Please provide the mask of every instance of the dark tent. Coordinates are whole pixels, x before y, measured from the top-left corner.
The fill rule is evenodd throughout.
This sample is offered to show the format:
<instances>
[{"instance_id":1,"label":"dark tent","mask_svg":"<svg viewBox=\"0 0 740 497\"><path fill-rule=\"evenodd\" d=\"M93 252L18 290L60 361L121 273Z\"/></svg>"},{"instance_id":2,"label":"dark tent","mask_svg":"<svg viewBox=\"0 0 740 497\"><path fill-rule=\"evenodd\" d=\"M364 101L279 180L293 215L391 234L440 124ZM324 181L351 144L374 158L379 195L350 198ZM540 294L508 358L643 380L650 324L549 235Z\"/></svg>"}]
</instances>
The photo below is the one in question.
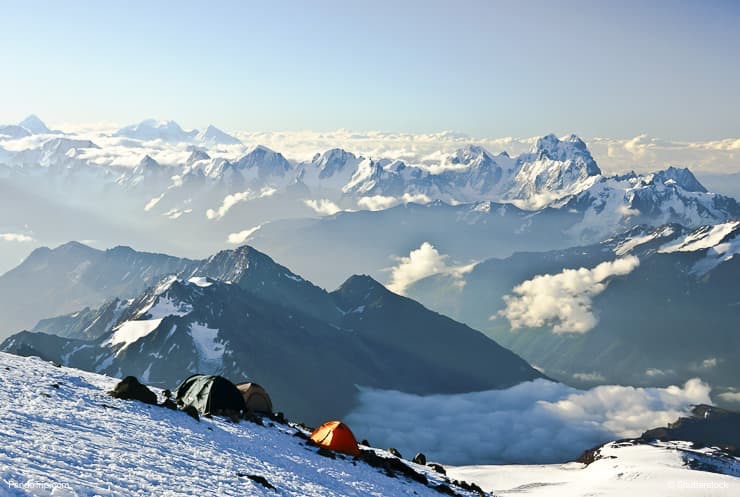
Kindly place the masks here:
<instances>
[{"instance_id":1,"label":"dark tent","mask_svg":"<svg viewBox=\"0 0 740 497\"><path fill-rule=\"evenodd\" d=\"M242 395L235 385L225 378L219 376L195 374L183 381L177 389L176 398L178 404L191 405L202 414L225 414L246 410Z\"/></svg>"},{"instance_id":2,"label":"dark tent","mask_svg":"<svg viewBox=\"0 0 740 497\"><path fill-rule=\"evenodd\" d=\"M236 385L243 397L246 409L256 413L271 414L273 409L271 400L269 395L263 387L256 383L250 382Z\"/></svg>"}]
</instances>

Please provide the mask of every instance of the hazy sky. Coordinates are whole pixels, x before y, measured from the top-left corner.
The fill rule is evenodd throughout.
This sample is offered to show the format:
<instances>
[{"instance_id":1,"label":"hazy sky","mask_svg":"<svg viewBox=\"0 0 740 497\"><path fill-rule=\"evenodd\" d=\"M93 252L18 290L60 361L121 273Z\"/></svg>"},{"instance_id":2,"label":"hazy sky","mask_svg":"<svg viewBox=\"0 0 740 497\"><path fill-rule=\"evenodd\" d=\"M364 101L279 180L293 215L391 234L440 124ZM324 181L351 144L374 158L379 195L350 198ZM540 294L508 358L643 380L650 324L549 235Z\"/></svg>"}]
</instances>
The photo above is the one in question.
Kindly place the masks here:
<instances>
[{"instance_id":1,"label":"hazy sky","mask_svg":"<svg viewBox=\"0 0 740 497\"><path fill-rule=\"evenodd\" d=\"M551 132L623 138L643 133L672 139L701 140L740 136L740 2L734 1L380 1L308 1L170 2L32 1L4 3L0 17L0 122L14 122L33 112L50 122L138 121L147 117L172 118L186 127L199 127L212 122L224 128L245 130L346 129L421 132L456 130L476 136L533 136Z\"/></svg>"}]
</instances>

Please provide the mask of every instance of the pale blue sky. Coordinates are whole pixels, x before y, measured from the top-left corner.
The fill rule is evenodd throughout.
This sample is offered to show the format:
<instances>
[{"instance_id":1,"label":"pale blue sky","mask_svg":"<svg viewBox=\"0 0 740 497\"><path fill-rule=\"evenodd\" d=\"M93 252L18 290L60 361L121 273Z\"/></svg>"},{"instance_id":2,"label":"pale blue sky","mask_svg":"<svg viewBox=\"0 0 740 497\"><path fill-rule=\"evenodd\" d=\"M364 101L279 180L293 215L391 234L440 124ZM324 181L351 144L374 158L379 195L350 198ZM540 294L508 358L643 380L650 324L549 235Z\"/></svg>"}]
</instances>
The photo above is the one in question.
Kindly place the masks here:
<instances>
[{"instance_id":1,"label":"pale blue sky","mask_svg":"<svg viewBox=\"0 0 740 497\"><path fill-rule=\"evenodd\" d=\"M734 1L399 1L311 1L167 2L39 1L5 2L0 13L0 122L15 122L33 111L48 122L138 121L147 117L172 118L189 128L213 123L226 129L250 130L347 129L422 132L454 130L477 136L523 136L574 132L587 136L629 137L642 133L673 139L698 140L740 136L740 2Z\"/></svg>"}]
</instances>

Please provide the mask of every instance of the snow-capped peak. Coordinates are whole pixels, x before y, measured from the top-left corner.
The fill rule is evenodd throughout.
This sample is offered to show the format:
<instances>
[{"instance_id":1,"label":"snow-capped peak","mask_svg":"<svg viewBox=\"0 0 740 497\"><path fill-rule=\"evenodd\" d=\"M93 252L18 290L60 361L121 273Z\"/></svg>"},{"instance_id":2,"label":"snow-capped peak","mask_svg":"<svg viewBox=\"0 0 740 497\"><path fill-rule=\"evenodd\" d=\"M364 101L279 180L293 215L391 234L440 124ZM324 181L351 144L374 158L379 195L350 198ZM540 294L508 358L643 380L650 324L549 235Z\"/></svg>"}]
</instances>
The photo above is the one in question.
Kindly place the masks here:
<instances>
[{"instance_id":1,"label":"snow-capped peak","mask_svg":"<svg viewBox=\"0 0 740 497\"><path fill-rule=\"evenodd\" d=\"M161 121L154 119L147 119L142 122L124 127L118 130L114 136L119 136L137 139L145 141L160 140L167 142L186 142L191 140L198 131L193 131L187 132L182 129L179 124L172 120L167 120Z\"/></svg>"},{"instance_id":2,"label":"snow-capped peak","mask_svg":"<svg viewBox=\"0 0 740 497\"><path fill-rule=\"evenodd\" d=\"M142 158L137 167L137 169L141 172L152 170L156 170L161 166L158 162L149 155L147 154Z\"/></svg>"},{"instance_id":3,"label":"snow-capped peak","mask_svg":"<svg viewBox=\"0 0 740 497\"><path fill-rule=\"evenodd\" d=\"M311 162L317 167L323 170L328 169L335 169L337 166L342 167L350 160L355 160L357 157L352 153L340 148L334 148L321 153L317 153L313 158Z\"/></svg>"},{"instance_id":4,"label":"snow-capped peak","mask_svg":"<svg viewBox=\"0 0 740 497\"><path fill-rule=\"evenodd\" d=\"M52 129L51 131L40 118L33 114L31 114L19 123L18 125L26 129L34 134L47 134L52 133Z\"/></svg>"},{"instance_id":5,"label":"snow-capped peak","mask_svg":"<svg viewBox=\"0 0 740 497\"><path fill-rule=\"evenodd\" d=\"M448 162L451 164L455 164L475 166L479 166L486 161L492 161L493 159L492 155L484 147L477 145L470 144L458 149L449 157Z\"/></svg>"},{"instance_id":6,"label":"snow-capped peak","mask_svg":"<svg viewBox=\"0 0 740 497\"><path fill-rule=\"evenodd\" d=\"M561 141L553 133L538 139L530 154L524 154L517 159L518 169L512 188L508 191L506 197L522 207L537 209L560 201L585 190L594 184L601 175L601 171L583 141L574 134Z\"/></svg>"},{"instance_id":7,"label":"snow-capped peak","mask_svg":"<svg viewBox=\"0 0 740 497\"><path fill-rule=\"evenodd\" d=\"M221 130L213 125L209 125L208 127L197 135L197 139L202 142L217 145L238 145L243 143L235 137Z\"/></svg>"},{"instance_id":8,"label":"snow-capped peak","mask_svg":"<svg viewBox=\"0 0 740 497\"><path fill-rule=\"evenodd\" d=\"M671 181L685 190L689 192L695 192L706 193L707 189L702 185L691 171L687 168L680 168L671 166L666 169L655 173L652 176L652 181L667 184Z\"/></svg>"},{"instance_id":9,"label":"snow-capped peak","mask_svg":"<svg viewBox=\"0 0 740 497\"><path fill-rule=\"evenodd\" d=\"M239 169L248 170L253 169L257 171L260 178L264 178L272 176L283 176L290 170L291 166L287 160L281 153L274 151L263 145L257 145L235 163L233 164Z\"/></svg>"},{"instance_id":10,"label":"snow-capped peak","mask_svg":"<svg viewBox=\"0 0 740 497\"><path fill-rule=\"evenodd\" d=\"M196 162L204 160L210 160L211 158L208 153L204 150L198 148L194 148L191 153L186 162L186 165L190 166Z\"/></svg>"},{"instance_id":11,"label":"snow-capped peak","mask_svg":"<svg viewBox=\"0 0 740 497\"><path fill-rule=\"evenodd\" d=\"M585 143L577 136L573 134L562 140L553 134L549 134L538 139L531 152L534 157L525 158L524 160L537 160L548 159L553 161L564 162L574 161L582 167L586 175L594 176L602 173L589 151Z\"/></svg>"}]
</instances>

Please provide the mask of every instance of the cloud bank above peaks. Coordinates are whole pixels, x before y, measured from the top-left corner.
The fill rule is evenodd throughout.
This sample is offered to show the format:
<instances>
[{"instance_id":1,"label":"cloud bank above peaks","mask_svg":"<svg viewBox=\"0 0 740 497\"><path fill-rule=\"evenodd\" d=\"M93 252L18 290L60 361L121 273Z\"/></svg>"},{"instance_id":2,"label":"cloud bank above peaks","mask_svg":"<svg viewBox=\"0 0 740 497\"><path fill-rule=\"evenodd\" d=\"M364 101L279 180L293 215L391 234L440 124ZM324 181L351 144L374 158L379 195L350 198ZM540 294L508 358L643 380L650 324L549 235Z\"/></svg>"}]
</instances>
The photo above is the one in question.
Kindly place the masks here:
<instances>
[{"instance_id":1,"label":"cloud bank above peaks","mask_svg":"<svg viewBox=\"0 0 740 497\"><path fill-rule=\"evenodd\" d=\"M264 145L281 153L288 158L297 161L310 160L316 153L335 148L342 148L358 155L374 158L391 158L434 169L456 150L470 144L481 145L495 155L505 151L512 155L518 155L530 150L539 137L480 137L452 131L432 133L414 133L371 131L355 131L340 129L327 131L267 131L263 132L227 131L241 140L244 144L232 145L199 144L213 157L236 159L255 145ZM685 141L664 139L642 134L629 138L589 137L586 130L566 130L580 133L602 170L607 174L623 173L632 170L642 173L652 172L673 165L688 167L698 173L740 173L740 137L701 141ZM102 148L79 150L79 156L95 163L134 167L146 153L162 164L178 164L186 160L189 154L188 143L169 143L159 140L143 141L113 136L119 125L108 122L89 124L57 123L53 126L77 137L92 140ZM28 148L46 137L34 135L29 137L4 142L4 148L15 151ZM552 130L542 130L541 137Z\"/></svg>"},{"instance_id":2,"label":"cloud bank above peaks","mask_svg":"<svg viewBox=\"0 0 740 497\"><path fill-rule=\"evenodd\" d=\"M606 290L610 277L630 274L639 264L639 259L635 255L611 261L604 262L592 268L566 269L556 274L539 275L516 286L512 291L512 295L503 296L506 306L499 314L509 320L513 330L524 327L535 328L551 326L554 333L585 333L594 328L599 321L591 310L592 298Z\"/></svg>"},{"instance_id":3,"label":"cloud bank above peaks","mask_svg":"<svg viewBox=\"0 0 740 497\"><path fill-rule=\"evenodd\" d=\"M578 390L563 384L540 379L523 383L507 389L451 395L420 396L401 392L366 389L360 390L358 407L345 419L359 438L366 438L378 447L397 447L407 458L421 450L430 459L454 465L516 463L552 463L572 460L585 450L606 441L637 436L649 428L664 426L685 414L692 404L710 402L710 386L695 378L682 385L663 388L638 388L613 385L601 386L588 390Z\"/></svg>"}]
</instances>

